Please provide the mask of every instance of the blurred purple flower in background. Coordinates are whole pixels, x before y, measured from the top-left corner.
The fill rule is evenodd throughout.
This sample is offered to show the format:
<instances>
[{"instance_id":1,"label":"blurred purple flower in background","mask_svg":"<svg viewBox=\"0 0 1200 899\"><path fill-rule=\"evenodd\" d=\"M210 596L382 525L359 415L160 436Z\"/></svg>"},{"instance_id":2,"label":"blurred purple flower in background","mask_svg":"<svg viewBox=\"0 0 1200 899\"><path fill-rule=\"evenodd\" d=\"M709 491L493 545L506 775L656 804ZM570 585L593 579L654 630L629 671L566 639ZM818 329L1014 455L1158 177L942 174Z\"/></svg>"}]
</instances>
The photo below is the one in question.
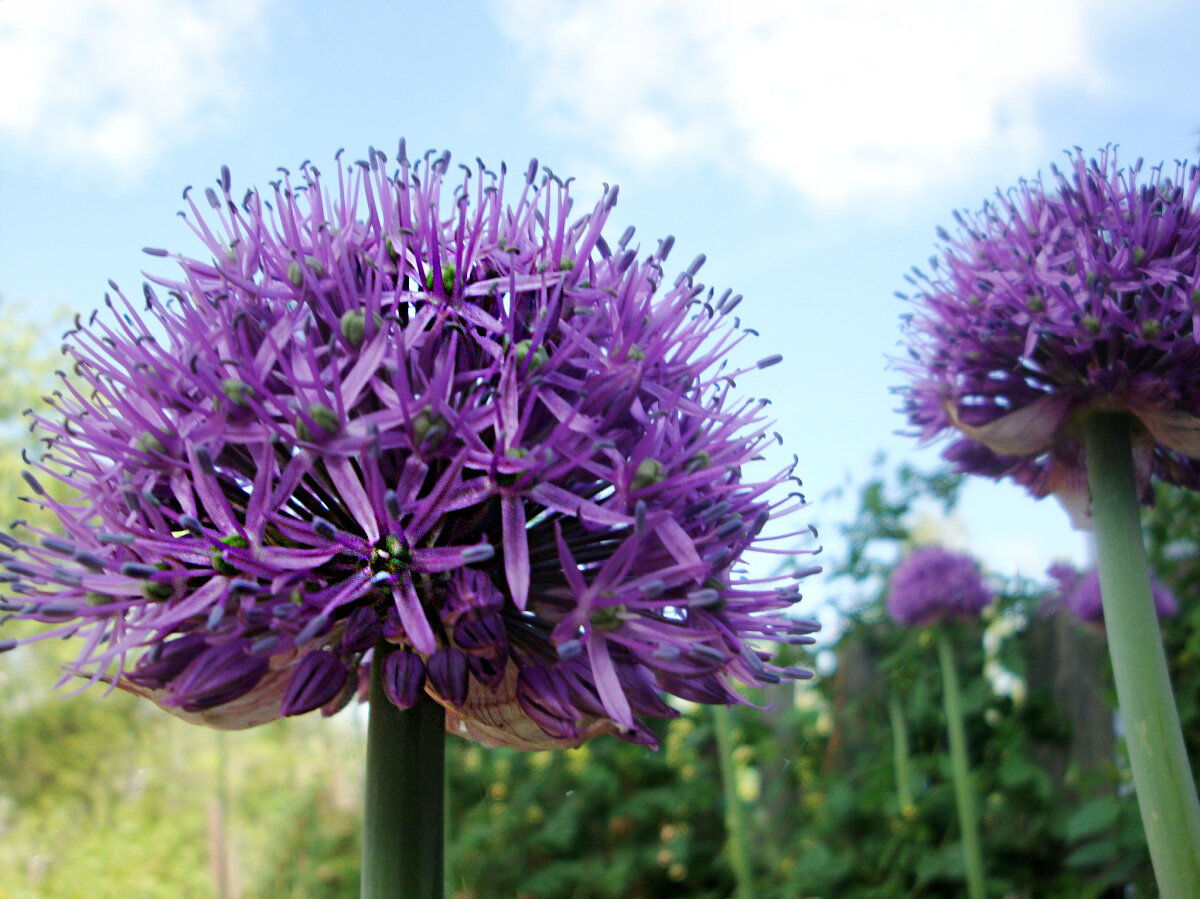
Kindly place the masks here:
<instances>
[{"instance_id":1,"label":"blurred purple flower in background","mask_svg":"<svg viewBox=\"0 0 1200 899\"><path fill-rule=\"evenodd\" d=\"M601 732L652 744L643 716L673 716L660 692L703 703L739 703L733 682L761 685L809 673L775 665L756 640L808 643L816 625L785 614L799 596L794 582L745 576L735 566L746 551L786 553L808 529L762 536L768 522L796 511L804 501L784 491L791 469L750 480L745 471L773 439L759 401L735 397L734 379L779 357L734 370L725 357L745 336L730 313L740 299L693 282L702 257L661 290L670 237L640 260L629 230L611 244L601 233L618 195L612 187L591 210L573 218L569 184L533 164L516 185L478 165L450 179L448 153L410 165L401 147L398 171L389 176L380 152L326 180L308 163L298 184L285 172L268 199L253 190L235 202L228 170L203 196L212 211L202 213L188 193L189 223L214 257L206 262L174 255L182 270L135 305L113 285L112 313L78 322L66 351L73 363L48 412L34 415L48 451L30 467L65 487L47 491L31 470L32 500L56 514L64 533L4 539L8 615L49 625L36 638L75 635L82 649L69 674L140 693L182 717L220 727L243 727L320 708L331 714L354 696L362 664L382 663L387 698L403 709L426 691L447 709L448 728L481 741L528 749L577 744Z\"/></svg>"},{"instance_id":2,"label":"blurred purple flower in background","mask_svg":"<svg viewBox=\"0 0 1200 899\"><path fill-rule=\"evenodd\" d=\"M1057 493L1078 525L1088 520L1086 469L1077 412L1100 408L1129 411L1139 422L1134 449L1143 501L1149 501L1151 477L1193 488L1200 487L1200 349L1196 327L1200 309L1200 170L1181 162L1172 177L1157 167L1143 175L1141 159L1129 169L1118 168L1115 151L1107 150L1089 162L1076 150L1065 173L1052 167L1055 183L1023 182L973 215L956 214L960 235L938 232L945 245L942 255L930 259L931 275L916 269L909 279L917 288L905 329L911 359L899 363L911 380L901 391L904 411L924 441L956 433L943 455L963 472L1016 479L1038 497Z\"/></svg>"},{"instance_id":3,"label":"blurred purple flower in background","mask_svg":"<svg viewBox=\"0 0 1200 899\"><path fill-rule=\"evenodd\" d=\"M1058 582L1057 602L1067 607L1080 621L1102 623L1104 619L1101 597L1099 574L1095 568L1083 575L1071 566L1063 563L1056 563L1049 568L1047 573ZM1178 611L1178 602L1173 593L1156 579L1152 577L1151 586L1155 610L1160 620L1173 615Z\"/></svg>"},{"instance_id":4,"label":"blurred purple flower in background","mask_svg":"<svg viewBox=\"0 0 1200 899\"><path fill-rule=\"evenodd\" d=\"M978 562L965 554L955 553L938 546L926 546L914 550L898 563L889 577L886 604L890 616L897 622L906 626L934 624L946 620L976 617L994 598L984 583Z\"/></svg>"}]
</instances>

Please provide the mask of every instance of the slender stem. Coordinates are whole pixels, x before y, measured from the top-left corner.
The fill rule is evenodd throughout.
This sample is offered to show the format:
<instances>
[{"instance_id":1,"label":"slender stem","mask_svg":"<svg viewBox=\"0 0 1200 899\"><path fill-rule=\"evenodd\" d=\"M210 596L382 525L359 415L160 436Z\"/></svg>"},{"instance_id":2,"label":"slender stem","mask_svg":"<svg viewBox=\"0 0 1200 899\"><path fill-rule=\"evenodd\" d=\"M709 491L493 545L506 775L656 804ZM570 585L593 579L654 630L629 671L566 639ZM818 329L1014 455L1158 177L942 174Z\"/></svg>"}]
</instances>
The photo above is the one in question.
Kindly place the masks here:
<instances>
[{"instance_id":1,"label":"slender stem","mask_svg":"<svg viewBox=\"0 0 1200 899\"><path fill-rule=\"evenodd\" d=\"M906 722L899 698L894 695L889 699L889 709L893 740L893 757L899 806L903 816L914 802L911 786L909 742Z\"/></svg>"},{"instance_id":2,"label":"slender stem","mask_svg":"<svg viewBox=\"0 0 1200 899\"><path fill-rule=\"evenodd\" d=\"M943 701L949 740L952 772L961 834L969 898L982 899L985 895L985 881L974 792L970 784L967 745L960 698L960 691L952 647L945 627L939 627L937 642L943 681Z\"/></svg>"},{"instance_id":3,"label":"slender stem","mask_svg":"<svg viewBox=\"0 0 1200 899\"><path fill-rule=\"evenodd\" d=\"M213 833L212 838L215 887L215 893L218 899L230 899L234 894L228 823L229 792L228 787L228 770L227 731L216 730L216 794L212 819Z\"/></svg>"},{"instance_id":4,"label":"slender stem","mask_svg":"<svg viewBox=\"0 0 1200 899\"><path fill-rule=\"evenodd\" d=\"M1200 808L1171 688L1162 640L1152 597L1148 563L1143 542L1131 448L1131 417L1122 413L1097 412L1086 420L1086 456L1105 624L1120 709L1126 723L1126 741L1141 815L1159 888L1164 898L1194 896L1200 880Z\"/></svg>"},{"instance_id":5,"label":"slender stem","mask_svg":"<svg viewBox=\"0 0 1200 899\"><path fill-rule=\"evenodd\" d=\"M744 810L736 789L736 772L733 758L734 744L730 711L726 706L718 705L712 707L725 807L726 847L735 878L737 899L754 899L755 894L746 843L746 826Z\"/></svg>"},{"instance_id":6,"label":"slender stem","mask_svg":"<svg viewBox=\"0 0 1200 899\"><path fill-rule=\"evenodd\" d=\"M402 712L388 701L382 685L382 646L378 647L371 673L366 769L361 899L442 899L444 840L444 710L424 694L414 707Z\"/></svg>"}]
</instances>

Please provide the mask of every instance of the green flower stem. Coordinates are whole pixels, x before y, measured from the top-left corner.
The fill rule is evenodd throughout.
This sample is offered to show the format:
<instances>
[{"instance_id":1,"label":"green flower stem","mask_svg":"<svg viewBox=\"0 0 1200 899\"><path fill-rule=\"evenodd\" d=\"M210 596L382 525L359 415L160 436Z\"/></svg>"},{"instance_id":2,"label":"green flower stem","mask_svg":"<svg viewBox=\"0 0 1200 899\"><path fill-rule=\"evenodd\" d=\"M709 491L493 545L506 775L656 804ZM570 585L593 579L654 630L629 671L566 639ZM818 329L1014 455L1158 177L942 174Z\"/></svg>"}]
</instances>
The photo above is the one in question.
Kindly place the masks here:
<instances>
[{"instance_id":1,"label":"green flower stem","mask_svg":"<svg viewBox=\"0 0 1200 899\"><path fill-rule=\"evenodd\" d=\"M365 794L361 899L442 899L444 868L444 709L424 694L414 707L402 712L388 701L382 685L382 644L371 667Z\"/></svg>"},{"instance_id":2,"label":"green flower stem","mask_svg":"<svg viewBox=\"0 0 1200 899\"><path fill-rule=\"evenodd\" d=\"M893 695L889 701L889 709L893 740L893 756L899 806L901 815L906 814L906 810L913 805L914 799L911 787L910 756L906 722L899 698Z\"/></svg>"},{"instance_id":3,"label":"green flower stem","mask_svg":"<svg viewBox=\"0 0 1200 899\"><path fill-rule=\"evenodd\" d=\"M1131 448L1132 417L1123 413L1095 412L1086 419L1086 459L1105 624L1120 709L1125 722L1126 740L1142 819L1159 888L1164 897L1195 896L1200 879L1200 808L1179 722L1151 591L1149 569L1142 536Z\"/></svg>"},{"instance_id":4,"label":"green flower stem","mask_svg":"<svg viewBox=\"0 0 1200 899\"><path fill-rule=\"evenodd\" d=\"M712 709L723 791L726 833L726 848L735 878L737 899L754 899L755 894L746 843L746 826L744 810L736 789L736 774L733 756L734 747L733 730L730 711L725 705L715 705Z\"/></svg>"},{"instance_id":5,"label":"green flower stem","mask_svg":"<svg viewBox=\"0 0 1200 899\"><path fill-rule=\"evenodd\" d=\"M974 792L970 783L967 747L958 680L952 646L945 626L937 630L937 644L943 682L943 700L950 748L951 764L963 849L969 899L982 899L985 895L985 881Z\"/></svg>"},{"instance_id":6,"label":"green flower stem","mask_svg":"<svg viewBox=\"0 0 1200 899\"><path fill-rule=\"evenodd\" d=\"M216 730L216 798L214 812L213 838L215 895L220 899L226 899L234 895L232 860L228 827L229 809L228 768L228 731Z\"/></svg>"}]
</instances>

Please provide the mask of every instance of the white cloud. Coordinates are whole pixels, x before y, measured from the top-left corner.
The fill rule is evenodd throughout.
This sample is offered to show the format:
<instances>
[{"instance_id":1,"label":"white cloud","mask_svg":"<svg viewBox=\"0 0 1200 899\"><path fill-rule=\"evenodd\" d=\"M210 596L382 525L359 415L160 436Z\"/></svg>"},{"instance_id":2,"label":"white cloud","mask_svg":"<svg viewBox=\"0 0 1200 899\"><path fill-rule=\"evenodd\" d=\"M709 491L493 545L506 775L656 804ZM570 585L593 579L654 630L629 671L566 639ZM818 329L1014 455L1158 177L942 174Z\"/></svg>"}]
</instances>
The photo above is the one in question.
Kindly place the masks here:
<instances>
[{"instance_id":1,"label":"white cloud","mask_svg":"<svg viewBox=\"0 0 1200 899\"><path fill-rule=\"evenodd\" d=\"M267 0L1 0L0 17L0 138L26 156L54 164L92 163L125 179L133 176L169 146L182 142L228 113L238 103L240 60L263 40L262 22Z\"/></svg>"},{"instance_id":2,"label":"white cloud","mask_svg":"<svg viewBox=\"0 0 1200 899\"><path fill-rule=\"evenodd\" d=\"M972 152L1027 153L1037 148L1033 101L1040 89L1056 85L1098 90L1102 83L1086 50L1085 15L1102 0L925 0L907 5L890 0L609 0L599 3L552 0L493 0L496 23L519 50L537 109L570 133L631 164L653 168L681 160L728 164L731 159L749 160L768 179L780 180L813 202L836 204L864 195L910 192L964 166L963 156Z\"/></svg>"}]
</instances>

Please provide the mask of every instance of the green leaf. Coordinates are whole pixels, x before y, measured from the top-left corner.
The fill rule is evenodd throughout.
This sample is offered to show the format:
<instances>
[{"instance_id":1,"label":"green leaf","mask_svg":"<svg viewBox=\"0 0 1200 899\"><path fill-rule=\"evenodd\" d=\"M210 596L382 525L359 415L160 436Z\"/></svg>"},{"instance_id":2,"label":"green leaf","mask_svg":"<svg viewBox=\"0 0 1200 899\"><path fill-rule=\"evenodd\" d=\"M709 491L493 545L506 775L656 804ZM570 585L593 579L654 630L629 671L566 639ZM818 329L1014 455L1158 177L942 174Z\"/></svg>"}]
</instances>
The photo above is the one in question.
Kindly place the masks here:
<instances>
[{"instance_id":1,"label":"green leaf","mask_svg":"<svg viewBox=\"0 0 1200 899\"><path fill-rule=\"evenodd\" d=\"M1074 842L1092 836L1112 827L1116 822L1120 809L1120 804L1116 797L1102 797L1086 804L1071 814L1067 821L1066 828L1067 840Z\"/></svg>"},{"instance_id":2,"label":"green leaf","mask_svg":"<svg viewBox=\"0 0 1200 899\"><path fill-rule=\"evenodd\" d=\"M1110 840L1096 840L1084 844L1071 852L1065 860L1065 865L1070 868L1091 868L1101 866L1113 859L1115 847L1114 842Z\"/></svg>"}]
</instances>

